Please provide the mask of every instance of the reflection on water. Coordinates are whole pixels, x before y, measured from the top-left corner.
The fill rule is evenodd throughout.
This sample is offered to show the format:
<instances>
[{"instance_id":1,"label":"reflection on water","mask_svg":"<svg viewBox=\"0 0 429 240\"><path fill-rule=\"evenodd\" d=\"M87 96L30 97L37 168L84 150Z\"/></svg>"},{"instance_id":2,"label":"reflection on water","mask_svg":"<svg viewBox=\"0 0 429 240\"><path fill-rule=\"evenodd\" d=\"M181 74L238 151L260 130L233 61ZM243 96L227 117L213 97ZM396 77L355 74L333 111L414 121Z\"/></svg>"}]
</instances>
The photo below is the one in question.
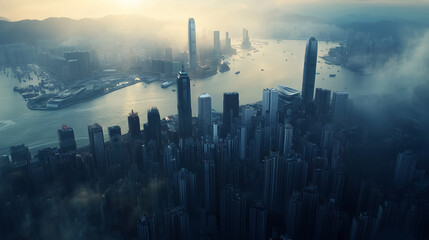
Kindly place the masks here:
<instances>
[{"instance_id":1,"label":"reflection on water","mask_svg":"<svg viewBox=\"0 0 429 240\"><path fill-rule=\"evenodd\" d=\"M64 123L74 128L78 146L88 144L87 125L97 122L102 125L106 134L108 126L119 125L124 133L128 131L127 116L131 109L138 112L142 123L146 123L146 112L150 107L157 106L162 117L177 113L176 94L174 85L166 89L161 89L159 81L151 84L140 83L130 86L93 100L56 111L32 111L26 108L26 104L20 95L12 91L17 81L0 75L0 131L0 155L9 153L8 148L12 145L24 143L34 150L48 146L57 146L57 131ZM230 64L231 70L200 81L193 78L191 87L193 115L197 114L197 100L199 93L208 92L212 97L213 108L218 111L222 111L222 98L224 92L237 91L240 95L240 104L253 103L262 99L262 88L275 87L281 84L300 90L301 88L305 41L280 41L269 40L252 42L260 51L238 51L237 55L226 59ZM316 86L333 90L345 90L350 92L352 98L354 93L360 93L366 90L363 77L359 74L347 70L340 67L327 65L324 60L319 58L316 80ZM329 48L334 47L337 43L319 42L319 56L326 54ZM335 78L328 77L333 73L337 74ZM234 73L240 71L239 75Z\"/></svg>"}]
</instances>

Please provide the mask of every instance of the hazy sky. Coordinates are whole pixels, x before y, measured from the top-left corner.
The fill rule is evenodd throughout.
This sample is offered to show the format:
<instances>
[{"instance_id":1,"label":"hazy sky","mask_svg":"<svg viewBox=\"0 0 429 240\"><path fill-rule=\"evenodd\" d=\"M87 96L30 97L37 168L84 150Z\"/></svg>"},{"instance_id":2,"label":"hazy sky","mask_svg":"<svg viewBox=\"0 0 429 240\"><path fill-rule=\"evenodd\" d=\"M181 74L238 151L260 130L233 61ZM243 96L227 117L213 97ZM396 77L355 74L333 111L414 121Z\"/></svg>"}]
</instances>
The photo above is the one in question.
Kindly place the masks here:
<instances>
[{"instance_id":1,"label":"hazy sky","mask_svg":"<svg viewBox=\"0 0 429 240\"><path fill-rule=\"evenodd\" d=\"M330 16L333 11L337 15L341 14L354 13L359 10L363 13L369 12L382 6L390 6L390 9L396 9L405 14L414 15L425 14L420 9L423 4L426 10L429 5L429 0L362 0L358 1L348 0L267 0L263 1L259 0L0 0L0 16L13 21L25 19L44 19L50 17L91 18L102 17L107 15L128 14L139 14L159 19L169 19L180 18L188 16L196 16L203 14L215 15L219 17L223 15L233 14L234 11L265 11L279 8L302 14L306 13L308 8L308 15ZM410 8L417 5L420 7L407 11L403 12L403 7ZM332 7L337 8L341 7L345 11L336 11ZM381 12L376 9L372 12Z\"/></svg>"}]
</instances>

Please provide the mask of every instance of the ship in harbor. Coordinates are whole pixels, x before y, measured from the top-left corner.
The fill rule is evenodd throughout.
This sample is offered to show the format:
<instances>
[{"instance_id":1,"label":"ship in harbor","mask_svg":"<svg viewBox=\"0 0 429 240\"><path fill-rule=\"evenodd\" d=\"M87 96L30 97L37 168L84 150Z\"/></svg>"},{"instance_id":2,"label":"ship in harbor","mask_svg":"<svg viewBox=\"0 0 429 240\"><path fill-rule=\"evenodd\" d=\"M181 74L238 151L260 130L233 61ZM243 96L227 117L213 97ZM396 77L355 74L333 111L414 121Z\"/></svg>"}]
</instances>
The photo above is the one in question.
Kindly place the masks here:
<instances>
[{"instance_id":1,"label":"ship in harbor","mask_svg":"<svg viewBox=\"0 0 429 240\"><path fill-rule=\"evenodd\" d=\"M161 84L161 88L167 88L174 84L176 82L171 81L167 81Z\"/></svg>"}]
</instances>

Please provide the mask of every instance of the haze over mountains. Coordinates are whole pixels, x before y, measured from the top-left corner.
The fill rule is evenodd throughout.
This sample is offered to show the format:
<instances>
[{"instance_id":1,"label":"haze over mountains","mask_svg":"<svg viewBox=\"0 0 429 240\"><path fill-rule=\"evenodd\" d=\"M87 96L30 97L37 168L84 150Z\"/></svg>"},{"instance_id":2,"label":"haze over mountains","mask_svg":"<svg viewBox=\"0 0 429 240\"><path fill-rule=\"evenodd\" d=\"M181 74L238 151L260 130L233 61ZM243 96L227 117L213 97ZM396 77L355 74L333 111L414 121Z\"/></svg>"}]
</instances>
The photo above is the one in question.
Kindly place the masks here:
<instances>
[{"instance_id":1,"label":"haze over mountains","mask_svg":"<svg viewBox=\"0 0 429 240\"><path fill-rule=\"evenodd\" d=\"M253 13L251 18L248 14L243 14L239 21L229 22L224 19L212 22L196 19L199 31L213 30L230 31L233 37L241 38L241 28L245 26L250 30L251 38L267 38L290 39L303 38L311 34L327 40L344 40L350 31L362 32L379 37L391 36L399 39L403 36L410 36L429 25L425 23L399 19L395 20L378 17L364 17L356 15L351 15L333 18L326 18L307 16L293 13L282 10L273 10L265 13ZM172 40L182 44L186 43L186 34L179 33L187 23L185 18L183 22L166 20L160 20L140 15L112 15L100 18L85 18L81 19L61 18L49 18L42 20L32 20L10 21L0 16L0 44L6 44L19 42L34 45L41 40L56 39L61 41L73 38L89 38L108 37L135 38ZM330 29L329 33L317 29ZM292 34L296 30L299 22L299 32ZM268 22L272 23L268 27L264 24Z\"/></svg>"}]
</instances>

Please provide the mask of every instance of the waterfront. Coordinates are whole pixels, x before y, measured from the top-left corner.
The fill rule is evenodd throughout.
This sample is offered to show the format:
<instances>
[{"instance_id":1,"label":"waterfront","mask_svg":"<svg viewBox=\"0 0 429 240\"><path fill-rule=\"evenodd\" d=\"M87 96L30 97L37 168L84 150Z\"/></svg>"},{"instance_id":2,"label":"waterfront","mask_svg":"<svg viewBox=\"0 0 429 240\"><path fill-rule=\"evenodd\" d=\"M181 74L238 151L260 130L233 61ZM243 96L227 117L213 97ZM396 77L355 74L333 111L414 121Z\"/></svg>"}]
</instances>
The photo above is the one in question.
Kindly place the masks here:
<instances>
[{"instance_id":1,"label":"waterfront","mask_svg":"<svg viewBox=\"0 0 429 240\"><path fill-rule=\"evenodd\" d=\"M103 126L106 141L107 139L107 126L119 125L124 133L128 132L127 119L128 113L132 110L139 112L141 124L146 122L146 111L153 106L157 106L162 117L177 113L176 96L175 85L163 90L158 82L147 84L142 82L116 91L84 103L77 104L57 111L33 111L28 109L24 100L19 94L11 91L16 84L17 80L0 75L0 142L0 155L9 154L9 146L25 143L33 152L38 149L49 146L58 146L57 130L65 123L74 129L78 146L88 145L88 135L87 126L96 122ZM212 96L213 108L217 111L222 111L222 98L224 92L237 91L240 95L240 104L253 103L262 99L262 88L276 87L280 84L301 90L305 40L287 41L266 40L257 42L253 41L259 51L242 52L238 49L238 54L228 59L231 70L202 80L192 80L191 90L193 115L197 115L197 98L200 93L207 92ZM350 91L352 99L355 94L365 93L368 89L368 79L359 74L337 66L330 66L320 57L317 70L320 74L316 74L316 86L333 90L341 90ZM338 46L338 43L319 42L319 56L325 56L328 52L329 48ZM330 78L329 74L336 74L335 78Z\"/></svg>"}]
</instances>

